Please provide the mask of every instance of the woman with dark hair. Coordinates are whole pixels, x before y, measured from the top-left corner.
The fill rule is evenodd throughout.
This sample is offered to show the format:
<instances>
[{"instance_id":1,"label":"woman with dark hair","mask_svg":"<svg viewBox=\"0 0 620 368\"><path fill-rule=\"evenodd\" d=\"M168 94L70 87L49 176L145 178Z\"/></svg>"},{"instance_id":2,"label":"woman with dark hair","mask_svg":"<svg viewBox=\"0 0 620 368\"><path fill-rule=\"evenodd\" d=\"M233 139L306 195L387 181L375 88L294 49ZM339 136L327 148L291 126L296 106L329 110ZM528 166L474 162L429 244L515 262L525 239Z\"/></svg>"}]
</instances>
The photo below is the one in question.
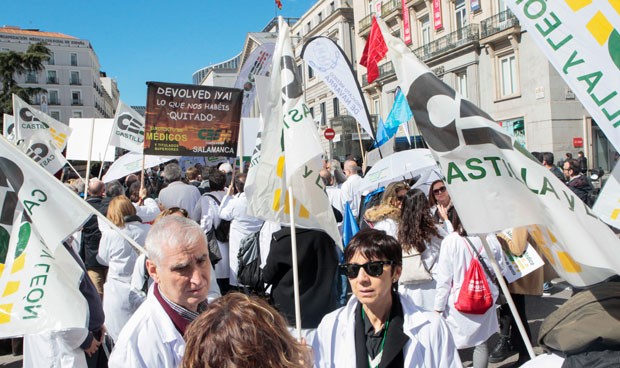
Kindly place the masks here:
<instances>
[{"instance_id":1,"label":"woman with dark hair","mask_svg":"<svg viewBox=\"0 0 620 368\"><path fill-rule=\"evenodd\" d=\"M116 341L121 330L143 300L131 287L131 278L138 254L132 245L113 229L103 229L97 258L100 263L109 267L104 288L103 308L105 313L105 324L111 338ZM150 226L142 223L140 218L136 214L136 210L129 199L123 195L112 198L108 208L107 218L123 232L139 244L143 245Z\"/></svg>"},{"instance_id":2,"label":"woman with dark hair","mask_svg":"<svg viewBox=\"0 0 620 368\"><path fill-rule=\"evenodd\" d=\"M345 249L345 263L341 266L349 280L353 294L347 305L325 316L318 328L317 334L313 342L313 348L315 356L315 366L320 367L461 367L454 342L444 321L436 313L424 311L417 307L410 298L397 292L396 287L402 268L402 250L397 240L382 231L371 229L364 229L356 234Z\"/></svg>"},{"instance_id":3,"label":"woman with dark hair","mask_svg":"<svg viewBox=\"0 0 620 368\"><path fill-rule=\"evenodd\" d=\"M303 368L312 366L311 355L306 346L296 341L287 329L285 320L275 309L262 299L234 292L221 297L209 304L208 308L191 324L185 334L186 346L181 368L251 368L262 367L285 368Z\"/></svg>"},{"instance_id":4,"label":"woman with dark hair","mask_svg":"<svg viewBox=\"0 0 620 368\"><path fill-rule=\"evenodd\" d=\"M435 298L437 271L436 262L439 256L442 239L448 235L444 228L436 223L431 213L429 202L425 194L420 189L412 189L406 194L401 206L401 216L397 234L397 238L402 247L403 257L403 267L413 266L415 262L421 262L421 266L427 271L429 278L420 278L416 279L411 272L411 278L401 277L399 290L411 297L416 304L426 310L433 311ZM408 276L407 270L403 272Z\"/></svg>"},{"instance_id":5,"label":"woman with dark hair","mask_svg":"<svg viewBox=\"0 0 620 368\"><path fill-rule=\"evenodd\" d=\"M445 318L458 348L463 349L474 347L473 358L473 368L479 368L488 367L488 355L487 340L499 330L496 312L493 305L483 314L476 314L464 313L458 310L455 305L462 287L466 272L474 256L480 260L490 291L495 302L499 294L499 288L493 281L490 257L494 257L503 273L504 265L501 247L495 235L489 234L486 239L492 254L487 254L479 237L468 237L457 214L453 223L455 230L442 241L437 268L437 287L434 310Z\"/></svg>"},{"instance_id":6,"label":"woman with dark hair","mask_svg":"<svg viewBox=\"0 0 620 368\"><path fill-rule=\"evenodd\" d=\"M440 179L433 182L430 187L428 197L431 208L431 211L437 223L442 225L448 234L454 231L453 222L454 217L456 217L456 212L444 181Z\"/></svg>"}]
</instances>

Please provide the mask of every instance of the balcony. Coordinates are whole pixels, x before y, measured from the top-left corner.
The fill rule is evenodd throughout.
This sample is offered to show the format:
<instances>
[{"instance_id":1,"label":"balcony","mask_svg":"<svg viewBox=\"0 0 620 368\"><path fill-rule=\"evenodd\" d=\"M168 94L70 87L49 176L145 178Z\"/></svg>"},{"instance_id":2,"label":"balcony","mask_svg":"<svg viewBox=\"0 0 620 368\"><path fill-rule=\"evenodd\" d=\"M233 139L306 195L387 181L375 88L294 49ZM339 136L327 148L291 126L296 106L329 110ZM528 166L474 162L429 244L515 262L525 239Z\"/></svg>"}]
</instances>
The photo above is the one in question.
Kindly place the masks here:
<instances>
[{"instance_id":1,"label":"balcony","mask_svg":"<svg viewBox=\"0 0 620 368\"><path fill-rule=\"evenodd\" d=\"M379 71L379 75L376 80L382 80L395 75L395 72L394 67L392 62L388 62L378 66ZM368 85L367 74L362 75L362 87L364 87Z\"/></svg>"},{"instance_id":2,"label":"balcony","mask_svg":"<svg viewBox=\"0 0 620 368\"><path fill-rule=\"evenodd\" d=\"M80 85L82 84L80 79L78 78L71 78L70 81L70 85Z\"/></svg>"},{"instance_id":3,"label":"balcony","mask_svg":"<svg viewBox=\"0 0 620 368\"><path fill-rule=\"evenodd\" d=\"M59 84L58 79L55 77L48 77L47 80L47 84Z\"/></svg>"},{"instance_id":4,"label":"balcony","mask_svg":"<svg viewBox=\"0 0 620 368\"><path fill-rule=\"evenodd\" d=\"M520 24L516 16L508 9L489 18L482 20L480 24L480 38L485 38Z\"/></svg>"},{"instance_id":5,"label":"balcony","mask_svg":"<svg viewBox=\"0 0 620 368\"><path fill-rule=\"evenodd\" d=\"M358 33L360 36L364 36L369 33L372 22L372 18L374 15L374 13L371 14L363 18L359 21L358 28Z\"/></svg>"},{"instance_id":6,"label":"balcony","mask_svg":"<svg viewBox=\"0 0 620 368\"><path fill-rule=\"evenodd\" d=\"M51 105L60 105L60 100L57 98L50 98L48 104Z\"/></svg>"},{"instance_id":7,"label":"balcony","mask_svg":"<svg viewBox=\"0 0 620 368\"><path fill-rule=\"evenodd\" d=\"M25 81L25 83L32 84L34 84L38 83L38 80L36 76L34 75L27 75Z\"/></svg>"},{"instance_id":8,"label":"balcony","mask_svg":"<svg viewBox=\"0 0 620 368\"><path fill-rule=\"evenodd\" d=\"M480 39L479 32L479 24L471 24L456 31L413 50L414 54L422 61L426 61L439 55L472 43L477 41Z\"/></svg>"},{"instance_id":9,"label":"balcony","mask_svg":"<svg viewBox=\"0 0 620 368\"><path fill-rule=\"evenodd\" d=\"M387 22L389 20L394 16L399 16L402 12L402 4L400 0L389 0L389 1L383 4L381 8L382 15L383 19Z\"/></svg>"},{"instance_id":10,"label":"balcony","mask_svg":"<svg viewBox=\"0 0 620 368\"><path fill-rule=\"evenodd\" d=\"M83 104L82 100L80 99L72 99L71 105L74 106L82 106Z\"/></svg>"}]
</instances>

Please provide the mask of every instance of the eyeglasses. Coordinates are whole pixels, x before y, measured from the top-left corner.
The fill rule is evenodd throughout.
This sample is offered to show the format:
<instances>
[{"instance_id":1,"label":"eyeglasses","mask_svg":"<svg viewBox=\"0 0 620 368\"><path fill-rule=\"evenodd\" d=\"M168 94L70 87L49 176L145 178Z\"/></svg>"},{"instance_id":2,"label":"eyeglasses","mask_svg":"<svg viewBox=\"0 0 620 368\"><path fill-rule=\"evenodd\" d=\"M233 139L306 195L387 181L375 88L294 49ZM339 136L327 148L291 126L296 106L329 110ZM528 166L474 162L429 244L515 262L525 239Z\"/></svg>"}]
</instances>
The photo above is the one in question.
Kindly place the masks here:
<instances>
[{"instance_id":1,"label":"eyeglasses","mask_svg":"<svg viewBox=\"0 0 620 368\"><path fill-rule=\"evenodd\" d=\"M433 193L436 195L442 193L444 193L446 191L446 187L444 186L438 188L433 190Z\"/></svg>"},{"instance_id":2,"label":"eyeglasses","mask_svg":"<svg viewBox=\"0 0 620 368\"><path fill-rule=\"evenodd\" d=\"M362 265L353 263L354 264L344 264L339 266L345 273L347 277L353 279L357 277L361 268L370 276L375 277L382 275L384 269L383 268L384 265L391 265L395 263L392 261L371 261L373 262L368 262Z\"/></svg>"}]
</instances>

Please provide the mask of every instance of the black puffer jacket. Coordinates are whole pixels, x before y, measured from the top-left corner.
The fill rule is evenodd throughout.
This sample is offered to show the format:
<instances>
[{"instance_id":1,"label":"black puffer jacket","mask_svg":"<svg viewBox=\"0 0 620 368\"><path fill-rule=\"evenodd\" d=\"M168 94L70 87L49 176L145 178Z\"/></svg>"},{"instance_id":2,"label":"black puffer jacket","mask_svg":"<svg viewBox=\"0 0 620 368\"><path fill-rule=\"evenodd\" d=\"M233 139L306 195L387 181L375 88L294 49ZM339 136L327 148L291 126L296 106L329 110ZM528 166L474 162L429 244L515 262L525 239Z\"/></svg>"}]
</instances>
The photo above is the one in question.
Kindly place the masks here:
<instances>
[{"instance_id":1,"label":"black puffer jacket","mask_svg":"<svg viewBox=\"0 0 620 368\"><path fill-rule=\"evenodd\" d=\"M588 194L592 191L592 187L590 183L587 178L583 174L579 174L579 175L569 180L567 185L584 203L588 203L587 200Z\"/></svg>"}]
</instances>

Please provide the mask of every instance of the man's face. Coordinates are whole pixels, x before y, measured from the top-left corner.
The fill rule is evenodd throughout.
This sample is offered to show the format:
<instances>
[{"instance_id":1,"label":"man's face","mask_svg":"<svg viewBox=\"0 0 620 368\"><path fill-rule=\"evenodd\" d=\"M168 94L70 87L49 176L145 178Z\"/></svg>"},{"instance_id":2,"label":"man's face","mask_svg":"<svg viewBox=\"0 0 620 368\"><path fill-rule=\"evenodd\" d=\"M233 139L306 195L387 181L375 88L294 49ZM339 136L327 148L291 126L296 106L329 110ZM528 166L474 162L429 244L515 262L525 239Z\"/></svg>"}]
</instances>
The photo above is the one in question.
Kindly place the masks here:
<instances>
[{"instance_id":1,"label":"man's face","mask_svg":"<svg viewBox=\"0 0 620 368\"><path fill-rule=\"evenodd\" d=\"M207 299L210 283L210 263L208 255L208 246L205 238L203 236L198 243L190 244L181 244L163 247L161 265L157 266L151 260L147 260L147 268L149 273L158 284L162 293L173 302L186 308L192 311L196 311L199 304Z\"/></svg>"},{"instance_id":2,"label":"man's face","mask_svg":"<svg viewBox=\"0 0 620 368\"><path fill-rule=\"evenodd\" d=\"M570 164L568 163L564 163L563 166L563 171L564 175L568 180L572 174L572 170L570 168Z\"/></svg>"}]
</instances>

